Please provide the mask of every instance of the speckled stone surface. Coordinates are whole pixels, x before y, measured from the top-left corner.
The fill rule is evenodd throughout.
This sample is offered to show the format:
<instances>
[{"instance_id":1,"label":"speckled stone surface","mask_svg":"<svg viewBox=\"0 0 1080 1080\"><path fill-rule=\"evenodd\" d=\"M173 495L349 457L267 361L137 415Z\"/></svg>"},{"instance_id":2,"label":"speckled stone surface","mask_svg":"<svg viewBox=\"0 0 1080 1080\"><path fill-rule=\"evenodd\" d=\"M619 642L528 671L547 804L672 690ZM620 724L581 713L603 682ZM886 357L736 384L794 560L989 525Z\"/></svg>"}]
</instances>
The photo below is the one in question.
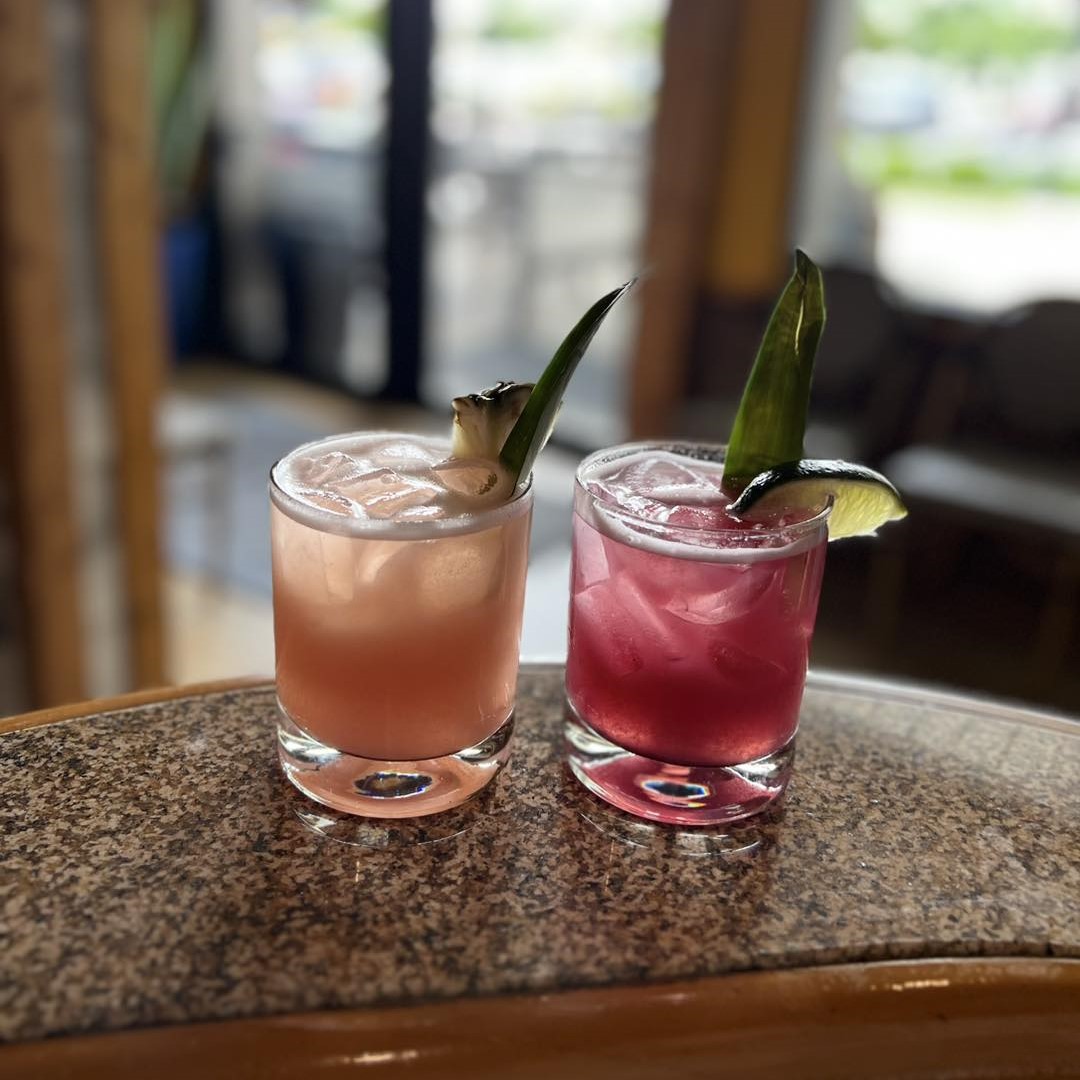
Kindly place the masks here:
<instances>
[{"instance_id":1,"label":"speckled stone surface","mask_svg":"<svg viewBox=\"0 0 1080 1080\"><path fill-rule=\"evenodd\" d=\"M0 1037L7 1040L303 1010L701 976L740 970L893 958L1005 955L1080 957L1080 724L824 678L807 689L796 776L785 807L765 822L725 833L667 829L641 823L601 804L576 784L560 762L561 671L523 671L514 762L484 801L426 825L360 829L365 846L351 846L311 831L314 823L347 834L348 821L309 803L287 786L275 763L273 692L261 689L177 700L0 736L0 930Z\"/></svg>"}]
</instances>

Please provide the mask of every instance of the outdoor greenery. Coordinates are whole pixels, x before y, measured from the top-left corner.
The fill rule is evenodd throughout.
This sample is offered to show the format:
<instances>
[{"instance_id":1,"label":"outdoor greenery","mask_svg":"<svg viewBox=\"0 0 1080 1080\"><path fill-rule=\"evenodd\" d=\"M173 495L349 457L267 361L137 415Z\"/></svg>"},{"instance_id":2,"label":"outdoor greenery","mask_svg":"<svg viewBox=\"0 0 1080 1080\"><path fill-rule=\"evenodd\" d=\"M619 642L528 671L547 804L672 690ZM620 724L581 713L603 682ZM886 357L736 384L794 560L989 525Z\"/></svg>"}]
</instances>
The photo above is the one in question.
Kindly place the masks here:
<instances>
[{"instance_id":1,"label":"outdoor greenery","mask_svg":"<svg viewBox=\"0 0 1080 1080\"><path fill-rule=\"evenodd\" d=\"M934 162L919 154L908 137L900 135L847 134L843 142L843 157L852 175L865 186L876 189L894 187L918 188L939 193L1009 195L1035 190L1080 196L1080 170L1050 169L1020 173L1002 168L977 157L958 155Z\"/></svg>"},{"instance_id":2,"label":"outdoor greenery","mask_svg":"<svg viewBox=\"0 0 1080 1080\"><path fill-rule=\"evenodd\" d=\"M1080 58L1080 16L1074 8L1017 0L859 0L856 44L863 74L895 64L905 73L899 90L885 78L886 92L908 93L924 112L891 129L849 121L843 144L844 158L854 178L870 187L920 187L942 192L1001 194L1035 190L1080 194L1080 154L1065 151L1065 138L1074 146L1080 132L1080 116L1073 115L1067 131L1070 98L1080 94L1074 73ZM1037 99L1053 79L1059 80L1061 106L1058 120L1042 118L1034 124L1024 120L1023 93L1038 82ZM965 96L965 127L961 130L949 125L948 95L959 92ZM981 114L978 124L972 125L972 102ZM858 83L849 93L866 92Z\"/></svg>"},{"instance_id":3,"label":"outdoor greenery","mask_svg":"<svg viewBox=\"0 0 1080 1080\"><path fill-rule=\"evenodd\" d=\"M1019 0L908 0L903 4L890 3L887 7L878 0L864 0L859 9L859 45L876 50L907 50L922 56L973 69L1000 62L1023 64L1048 54L1066 52L1080 46L1077 28L1051 18L1036 6Z\"/></svg>"},{"instance_id":4,"label":"outdoor greenery","mask_svg":"<svg viewBox=\"0 0 1080 1080\"><path fill-rule=\"evenodd\" d=\"M200 179L199 173L210 123L211 89L200 8L194 0L161 0L152 9L150 32L150 73L158 172L162 207L167 216L179 216L191 210L197 198Z\"/></svg>"},{"instance_id":5,"label":"outdoor greenery","mask_svg":"<svg viewBox=\"0 0 1080 1080\"><path fill-rule=\"evenodd\" d=\"M326 20L327 24L357 34L378 36L384 32L386 17L386 13L384 0L320 0L318 7L319 14Z\"/></svg>"},{"instance_id":6,"label":"outdoor greenery","mask_svg":"<svg viewBox=\"0 0 1080 1080\"><path fill-rule=\"evenodd\" d=\"M482 31L483 36L493 40L524 42L538 42L550 40L560 32L561 24L557 16L546 15L533 4L524 4L509 0L493 5L487 24Z\"/></svg>"}]
</instances>

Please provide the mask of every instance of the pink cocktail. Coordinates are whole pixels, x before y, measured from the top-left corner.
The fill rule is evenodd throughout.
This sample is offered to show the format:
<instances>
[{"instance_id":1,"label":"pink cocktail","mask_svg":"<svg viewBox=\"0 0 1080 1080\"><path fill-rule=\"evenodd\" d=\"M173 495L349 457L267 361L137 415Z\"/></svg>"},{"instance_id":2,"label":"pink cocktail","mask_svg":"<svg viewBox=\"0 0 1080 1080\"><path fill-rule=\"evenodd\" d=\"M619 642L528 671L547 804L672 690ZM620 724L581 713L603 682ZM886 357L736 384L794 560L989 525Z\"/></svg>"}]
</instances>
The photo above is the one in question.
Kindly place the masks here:
<instances>
[{"instance_id":1,"label":"pink cocktail","mask_svg":"<svg viewBox=\"0 0 1080 1080\"><path fill-rule=\"evenodd\" d=\"M291 781L316 800L349 812L390 818L428 814L456 805L488 783L506 760L511 732L527 559L531 493L482 509L448 486L441 468L449 449L443 441L403 435L360 434L340 436L296 449L274 467L271 478L274 607L280 758Z\"/></svg>"},{"instance_id":2,"label":"pink cocktail","mask_svg":"<svg viewBox=\"0 0 1080 1080\"><path fill-rule=\"evenodd\" d=\"M824 564L828 512L793 511L766 521L736 519L725 510L731 498L722 490L722 448L681 444L637 444L596 453L581 465L576 485L567 692L572 711L567 730L571 769L590 789L626 811L657 820L692 824L734 820L762 809L782 792L788 781Z\"/></svg>"}]
</instances>

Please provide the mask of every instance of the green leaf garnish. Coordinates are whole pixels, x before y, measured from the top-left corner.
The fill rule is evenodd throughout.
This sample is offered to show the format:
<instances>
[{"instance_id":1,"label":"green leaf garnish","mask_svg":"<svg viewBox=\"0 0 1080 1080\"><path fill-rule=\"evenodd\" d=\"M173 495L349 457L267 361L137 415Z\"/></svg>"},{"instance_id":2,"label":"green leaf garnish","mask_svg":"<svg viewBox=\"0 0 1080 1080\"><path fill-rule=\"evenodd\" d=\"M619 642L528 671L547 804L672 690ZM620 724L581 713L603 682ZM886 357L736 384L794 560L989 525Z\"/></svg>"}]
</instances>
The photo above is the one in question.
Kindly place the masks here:
<instances>
[{"instance_id":1,"label":"green leaf garnish","mask_svg":"<svg viewBox=\"0 0 1080 1080\"><path fill-rule=\"evenodd\" d=\"M769 321L741 400L727 448L724 472L725 487L738 492L758 474L783 463L801 459L814 361L825 322L824 288L821 271L804 252L796 250L794 273L781 295Z\"/></svg>"},{"instance_id":2,"label":"green leaf garnish","mask_svg":"<svg viewBox=\"0 0 1080 1080\"><path fill-rule=\"evenodd\" d=\"M513 478L515 485L530 473L537 456L549 437L568 383L599 327L613 306L635 282L635 278L609 293L592 305L563 341L535 385L521 414L508 436L500 452L500 461Z\"/></svg>"}]
</instances>

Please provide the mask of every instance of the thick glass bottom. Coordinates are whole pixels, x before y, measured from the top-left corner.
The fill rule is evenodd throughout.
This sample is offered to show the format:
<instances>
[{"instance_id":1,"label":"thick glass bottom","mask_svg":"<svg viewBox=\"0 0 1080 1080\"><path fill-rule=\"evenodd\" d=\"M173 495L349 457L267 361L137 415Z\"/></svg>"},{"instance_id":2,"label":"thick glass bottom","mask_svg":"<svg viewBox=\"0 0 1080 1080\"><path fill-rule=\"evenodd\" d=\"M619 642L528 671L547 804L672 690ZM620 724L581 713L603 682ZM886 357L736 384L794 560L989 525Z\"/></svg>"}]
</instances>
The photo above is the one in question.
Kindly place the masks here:
<instances>
[{"instance_id":1,"label":"thick glass bottom","mask_svg":"<svg viewBox=\"0 0 1080 1080\"><path fill-rule=\"evenodd\" d=\"M667 824L704 825L736 821L762 812L783 794L791 777L795 753L795 739L768 756L741 764L712 767L676 765L649 759L619 747L597 733L568 705L564 732L570 770L591 792L622 810L642 818Z\"/></svg>"},{"instance_id":2,"label":"thick glass bottom","mask_svg":"<svg viewBox=\"0 0 1080 1080\"><path fill-rule=\"evenodd\" d=\"M514 724L513 712L487 740L448 756L418 761L385 761L351 755L323 744L298 727L279 703L278 750L283 772L296 788L319 803L349 814L381 818L407 818L439 813L462 804L489 784L504 766L509 756Z\"/></svg>"}]
</instances>

